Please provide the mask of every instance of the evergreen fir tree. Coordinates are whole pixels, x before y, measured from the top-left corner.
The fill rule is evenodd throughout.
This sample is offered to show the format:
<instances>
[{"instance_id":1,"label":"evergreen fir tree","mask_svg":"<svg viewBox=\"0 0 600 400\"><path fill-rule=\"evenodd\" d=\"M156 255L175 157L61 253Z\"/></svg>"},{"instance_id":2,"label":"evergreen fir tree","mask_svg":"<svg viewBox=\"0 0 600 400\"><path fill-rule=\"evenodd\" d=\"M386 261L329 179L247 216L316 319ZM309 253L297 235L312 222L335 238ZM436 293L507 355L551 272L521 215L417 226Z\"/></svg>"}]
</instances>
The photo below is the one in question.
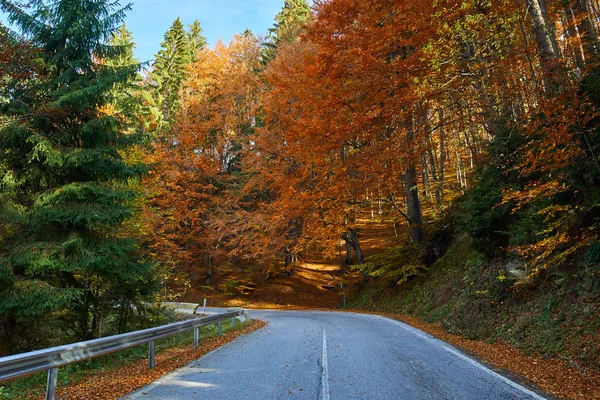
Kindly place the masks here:
<instances>
[{"instance_id":1,"label":"evergreen fir tree","mask_svg":"<svg viewBox=\"0 0 600 400\"><path fill-rule=\"evenodd\" d=\"M207 44L207 39L203 34L203 30L198 20L195 20L192 24L188 26L188 31L186 34L186 43L188 50L189 55L188 58L188 62L192 63L198 61L198 51L202 50Z\"/></svg>"},{"instance_id":2,"label":"evergreen fir tree","mask_svg":"<svg viewBox=\"0 0 600 400\"><path fill-rule=\"evenodd\" d=\"M275 58L278 48L282 43L291 42L298 39L303 32L311 17L311 10L308 4L307 0L285 0L284 6L281 12L276 16L274 26L268 31L267 40L263 45L263 61L265 64Z\"/></svg>"},{"instance_id":3,"label":"evergreen fir tree","mask_svg":"<svg viewBox=\"0 0 600 400\"><path fill-rule=\"evenodd\" d=\"M125 58L125 47L108 44L131 6L120 7L114 0L58 0L48 2L32 1L31 13L3 2L10 21L40 49L45 69L43 78L35 82L36 100L28 102L21 113L0 129L0 172L3 192L12 191L14 217L12 231L0 250L0 318L5 322L4 341L8 341L20 325L51 312L62 315L64 326L75 340L100 336L102 323L108 314L119 312L119 318L128 315L137 301L150 294L153 286L152 265L141 256L137 242L123 234L122 224L132 217L133 192L127 189L129 181L138 179L144 171L143 166L127 164L120 155L137 139L134 135L126 135L119 119L101 111L110 102L111 90L136 76L137 66L109 66L98 60Z\"/></svg>"},{"instance_id":4,"label":"evergreen fir tree","mask_svg":"<svg viewBox=\"0 0 600 400\"><path fill-rule=\"evenodd\" d=\"M157 53L152 76L157 86L158 103L162 111L165 122L169 123L173 121L177 112L181 106L180 97L180 92L185 76L185 66L189 63L190 55L186 40L187 36L180 18L177 18L170 29L165 34L164 40L161 44L161 50Z\"/></svg>"},{"instance_id":5,"label":"evergreen fir tree","mask_svg":"<svg viewBox=\"0 0 600 400\"><path fill-rule=\"evenodd\" d=\"M115 85L110 92L109 106L106 111L114 115L122 121L135 128L135 123L142 111L142 99L139 88L138 83L141 79L139 75L135 74L125 81ZM121 48L122 51L114 57L102 61L106 65L115 68L141 68L142 64L136 58L134 54L135 45L132 33L123 25L114 32L110 40L110 45L116 48Z\"/></svg>"},{"instance_id":6,"label":"evergreen fir tree","mask_svg":"<svg viewBox=\"0 0 600 400\"><path fill-rule=\"evenodd\" d=\"M182 105L182 95L181 90L187 75L187 66L197 60L198 52L206 46L207 41L203 34L203 29L197 20L185 30L180 18L177 18L165 35L159 51L156 55L153 70L150 74L153 86L149 86L147 91L143 94L146 107L145 113L153 123L159 131L164 130L173 122Z\"/></svg>"},{"instance_id":7,"label":"evergreen fir tree","mask_svg":"<svg viewBox=\"0 0 600 400\"><path fill-rule=\"evenodd\" d=\"M115 48L120 48L119 53L114 58L110 58L106 60L105 64L112 66L139 66L140 62L135 58L134 51L136 47L133 37L132 32L128 30L126 26L122 25L112 33L109 44Z\"/></svg>"}]
</instances>

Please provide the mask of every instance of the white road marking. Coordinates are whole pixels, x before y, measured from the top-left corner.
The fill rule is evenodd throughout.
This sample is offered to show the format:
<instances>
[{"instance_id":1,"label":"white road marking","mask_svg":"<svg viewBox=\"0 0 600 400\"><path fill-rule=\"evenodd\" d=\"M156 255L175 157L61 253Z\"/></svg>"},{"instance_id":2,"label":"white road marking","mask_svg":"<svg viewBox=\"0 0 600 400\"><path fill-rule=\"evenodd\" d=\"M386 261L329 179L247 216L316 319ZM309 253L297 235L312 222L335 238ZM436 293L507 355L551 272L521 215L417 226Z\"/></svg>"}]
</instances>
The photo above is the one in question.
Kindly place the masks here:
<instances>
[{"instance_id":1,"label":"white road marking","mask_svg":"<svg viewBox=\"0 0 600 400\"><path fill-rule=\"evenodd\" d=\"M327 348L327 340L326 331L323 327L323 335L322 366L322 389L321 400L330 400L329 387L328 361Z\"/></svg>"},{"instance_id":2,"label":"white road marking","mask_svg":"<svg viewBox=\"0 0 600 400\"><path fill-rule=\"evenodd\" d=\"M521 385L488 368L475 360L450 347L447 343L404 323L384 317L378 317L386 320L400 326L405 329L422 338L429 341L433 340L439 343L443 349L465 361L471 365L499 379L510 386L537 400L548 400L543 397Z\"/></svg>"}]
</instances>

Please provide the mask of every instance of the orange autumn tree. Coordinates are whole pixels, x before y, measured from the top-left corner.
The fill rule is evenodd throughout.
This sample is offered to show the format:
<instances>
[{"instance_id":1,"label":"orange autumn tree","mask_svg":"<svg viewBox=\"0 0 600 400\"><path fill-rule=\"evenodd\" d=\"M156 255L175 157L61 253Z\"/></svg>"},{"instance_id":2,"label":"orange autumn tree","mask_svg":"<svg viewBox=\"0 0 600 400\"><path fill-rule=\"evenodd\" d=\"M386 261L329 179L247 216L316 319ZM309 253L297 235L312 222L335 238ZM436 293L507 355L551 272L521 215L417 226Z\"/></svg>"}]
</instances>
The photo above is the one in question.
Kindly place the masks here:
<instances>
[{"instance_id":1,"label":"orange autumn tree","mask_svg":"<svg viewBox=\"0 0 600 400\"><path fill-rule=\"evenodd\" d=\"M369 200L386 201L397 215L409 223L413 242L422 241L422 206L429 215L468 190L470 173L481 163L503 161L487 150L491 142L507 140L503 136L530 123L529 118L537 110L548 110L554 107L547 103L549 85L556 85L561 73L576 77L575 70L557 70L542 51L534 17L529 14L530 4L505 1L444 0L428 6L407 1L386 1L374 7L353 1L317 2L315 19L300 42L283 47L264 75L269 87L263 98L267 125L256 140L258 180L252 182L275 193L265 208L272 217L269 234L285 239L285 252L299 253L316 243L322 248L330 248L342 236L350 246L356 243L356 218ZM553 158L573 163L565 146L551 146L566 131L555 126L535 148L561 149ZM563 115L563 125L576 121L575 115ZM577 104L562 97L558 101Z\"/></svg>"},{"instance_id":2,"label":"orange autumn tree","mask_svg":"<svg viewBox=\"0 0 600 400\"><path fill-rule=\"evenodd\" d=\"M198 279L203 269L206 281L210 282L214 258L224 251L224 242L229 237L229 224L235 224L237 203L235 193L239 178L242 153L249 145L249 137L256 123L255 111L260 81L256 72L260 65L260 41L253 34L247 32L233 37L228 46L219 41L214 49L204 49L199 52L197 61L189 66L188 78L183 87L185 101L173 129L157 141L154 157L155 165L149 184L152 188L150 205L147 210L151 223L153 247L157 256L175 266L178 271L187 271L193 279Z\"/></svg>"},{"instance_id":3,"label":"orange autumn tree","mask_svg":"<svg viewBox=\"0 0 600 400\"><path fill-rule=\"evenodd\" d=\"M598 98L596 93L598 74L598 22L594 23L587 1L549 2L548 7L542 2L527 0L534 11L539 5L542 18L534 12L531 16L536 36L536 61L539 66L538 74L544 84L535 91L538 101L531 105L527 119L522 121L524 143L515 156L514 171L518 172L518 185L505 189L503 203L512 205L514 215L531 214L530 219L536 222L538 232L535 236L513 243L512 250L526 261L528 278L537 278L544 270L563 266L579 251L592 245L598 238L598 227L595 218L594 190L600 175L600 166L598 162ZM549 29L540 29L544 22Z\"/></svg>"},{"instance_id":4,"label":"orange autumn tree","mask_svg":"<svg viewBox=\"0 0 600 400\"><path fill-rule=\"evenodd\" d=\"M166 240L157 240L157 248L182 267L210 269L215 256L236 263L242 258L270 264L283 261L287 266L318 251L332 258L341 243L346 244L346 263L364 262L358 234L365 211L381 204L396 226L406 224L411 242L418 246L425 242L424 226L445 214L448 207L479 183L470 179L474 170L489 163L503 173L496 182L508 208L525 209L528 201L569 192L569 167L579 160L592 160L597 151L593 141L594 105L577 94L582 78L595 66L592 34L597 31L579 4L574 17L565 18L565 4L555 1L539 15L531 12L535 0L512 1L442 0L429 4L413 1L388 0L374 5L351 0L317 1L312 19L301 38L280 43L273 61L262 60L257 40L249 33L235 37L229 46L219 43L214 50L203 51L198 62L192 65L181 97L185 100L175 128L158 145L155 206L166 209L165 220L156 223ZM556 242L565 245L582 236L541 225L541 241L515 236L502 242L527 258L548 258L539 246L551 249ZM538 216L552 215L556 227L568 210L552 205ZM501 195L491 204L486 204L477 211L487 215L503 205ZM554 28L538 30L542 23ZM506 226L519 218L506 218Z\"/></svg>"},{"instance_id":5,"label":"orange autumn tree","mask_svg":"<svg viewBox=\"0 0 600 400\"><path fill-rule=\"evenodd\" d=\"M357 218L368 199L392 200L398 213L409 222L413 241L422 242L422 216L417 180L417 164L423 150L423 133L417 122L422 116L422 102L417 91L416 79L427 72L427 64L422 50L432 34L427 19L429 8L415 2L397 1L384 2L376 7L360 2L340 0L316 3L316 18L300 42L281 47L277 58L270 64L265 76L269 88L263 99L267 125L257 139L258 168L269 173L262 175L276 197L268 206L287 240L286 246L296 252L305 251L311 245L328 250L342 238L356 255L358 263L363 261L357 234ZM407 206L405 212L401 201L395 200L399 195Z\"/></svg>"}]
</instances>

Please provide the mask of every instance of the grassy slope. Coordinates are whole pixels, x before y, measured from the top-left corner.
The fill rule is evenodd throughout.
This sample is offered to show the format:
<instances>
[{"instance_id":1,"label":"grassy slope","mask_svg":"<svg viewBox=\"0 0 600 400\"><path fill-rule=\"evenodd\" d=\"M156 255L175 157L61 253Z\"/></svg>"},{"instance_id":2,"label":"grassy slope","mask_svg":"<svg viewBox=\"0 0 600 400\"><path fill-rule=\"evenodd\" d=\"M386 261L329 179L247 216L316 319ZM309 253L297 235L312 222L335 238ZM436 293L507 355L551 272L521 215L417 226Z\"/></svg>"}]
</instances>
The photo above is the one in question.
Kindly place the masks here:
<instances>
[{"instance_id":1,"label":"grassy slope","mask_svg":"<svg viewBox=\"0 0 600 400\"><path fill-rule=\"evenodd\" d=\"M552 277L536 287L515 285L515 281L507 278L502 261L486 261L485 257L471 246L471 240L465 236L457 238L447 253L422 275L415 278L400 287L387 288L381 283L375 283L354 296L350 303L352 307L365 310L413 315L426 322L439 322L446 331L474 339L488 341L504 340L527 354L540 354L566 359L574 367L584 370L588 368L600 369L600 322L598 294L591 289L583 274L573 274L569 279Z\"/></svg>"}]
</instances>

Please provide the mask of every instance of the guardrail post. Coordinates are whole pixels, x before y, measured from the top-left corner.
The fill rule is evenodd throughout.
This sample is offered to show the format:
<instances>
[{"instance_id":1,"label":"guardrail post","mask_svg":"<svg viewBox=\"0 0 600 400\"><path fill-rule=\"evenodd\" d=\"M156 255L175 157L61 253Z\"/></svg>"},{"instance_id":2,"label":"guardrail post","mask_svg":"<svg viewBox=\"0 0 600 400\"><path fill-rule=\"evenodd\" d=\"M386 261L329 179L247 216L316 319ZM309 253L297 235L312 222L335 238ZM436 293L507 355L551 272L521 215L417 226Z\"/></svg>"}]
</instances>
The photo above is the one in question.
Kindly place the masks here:
<instances>
[{"instance_id":1,"label":"guardrail post","mask_svg":"<svg viewBox=\"0 0 600 400\"><path fill-rule=\"evenodd\" d=\"M46 400L55 400L55 394L57 385L58 369L59 368L53 368L49 370L48 371L48 375L46 393Z\"/></svg>"},{"instance_id":2,"label":"guardrail post","mask_svg":"<svg viewBox=\"0 0 600 400\"><path fill-rule=\"evenodd\" d=\"M199 346L199 328L197 327L195 328L194 329L194 348L196 348L196 350Z\"/></svg>"},{"instance_id":3,"label":"guardrail post","mask_svg":"<svg viewBox=\"0 0 600 400\"><path fill-rule=\"evenodd\" d=\"M223 332L222 329L222 322L220 321L219 320L217 325L218 327L218 335L221 336L222 336Z\"/></svg>"},{"instance_id":4,"label":"guardrail post","mask_svg":"<svg viewBox=\"0 0 600 400\"><path fill-rule=\"evenodd\" d=\"M153 369L155 366L155 342L153 341L151 342L149 342L149 369Z\"/></svg>"},{"instance_id":5,"label":"guardrail post","mask_svg":"<svg viewBox=\"0 0 600 400\"><path fill-rule=\"evenodd\" d=\"M232 322L231 324L233 330L235 327L235 317L232 317Z\"/></svg>"}]
</instances>

